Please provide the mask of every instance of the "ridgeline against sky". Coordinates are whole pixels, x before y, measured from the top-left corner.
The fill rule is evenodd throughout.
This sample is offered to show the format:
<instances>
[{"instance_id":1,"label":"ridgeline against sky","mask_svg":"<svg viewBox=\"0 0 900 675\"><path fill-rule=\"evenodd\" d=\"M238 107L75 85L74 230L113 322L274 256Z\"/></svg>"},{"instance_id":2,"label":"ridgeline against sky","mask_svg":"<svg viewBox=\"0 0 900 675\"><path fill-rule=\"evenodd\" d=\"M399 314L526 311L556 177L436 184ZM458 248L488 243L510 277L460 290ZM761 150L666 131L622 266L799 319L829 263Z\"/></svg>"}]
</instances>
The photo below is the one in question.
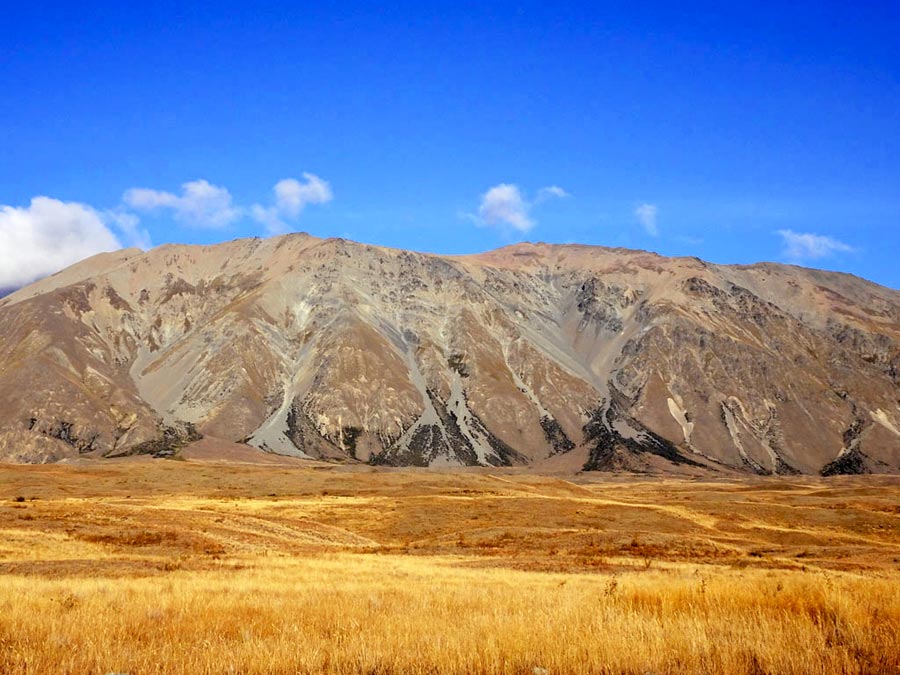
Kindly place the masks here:
<instances>
[{"instance_id":1,"label":"ridgeline against sky","mask_svg":"<svg viewBox=\"0 0 900 675\"><path fill-rule=\"evenodd\" d=\"M896 288L900 285L895 259L900 244L900 42L896 38L900 10L895 3L794 3L787 12L782 4L646 3L639 9L596 3L396 4L258 3L243 6L84 2L55 6L19 2L5 7L0 25L0 83L0 289L20 286L101 250L168 243L204 243L297 230L437 253L473 253L523 239L639 248L733 264L772 260L852 272Z\"/></svg>"}]
</instances>

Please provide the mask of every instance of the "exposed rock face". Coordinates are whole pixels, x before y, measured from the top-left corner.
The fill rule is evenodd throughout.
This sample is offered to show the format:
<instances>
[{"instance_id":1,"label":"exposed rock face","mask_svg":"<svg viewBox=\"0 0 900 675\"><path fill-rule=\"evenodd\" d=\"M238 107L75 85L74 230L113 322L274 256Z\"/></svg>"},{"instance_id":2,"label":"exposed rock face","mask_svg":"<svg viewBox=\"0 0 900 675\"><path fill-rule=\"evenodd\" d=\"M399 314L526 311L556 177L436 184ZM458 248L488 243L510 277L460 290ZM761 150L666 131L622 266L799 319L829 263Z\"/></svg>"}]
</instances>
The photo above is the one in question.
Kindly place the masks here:
<instances>
[{"instance_id":1,"label":"exposed rock face","mask_svg":"<svg viewBox=\"0 0 900 675\"><path fill-rule=\"evenodd\" d=\"M266 240L241 240L210 247L167 245L145 253L133 249L97 256L0 299L0 461L44 462L82 455L166 454L201 434L250 444L275 453L384 465L527 465L567 469L731 471L771 474L900 471L900 293L850 276L779 265L715 266L696 259L669 259L643 252L588 247L520 244L477 256L440 257L295 234Z\"/></svg>"}]
</instances>

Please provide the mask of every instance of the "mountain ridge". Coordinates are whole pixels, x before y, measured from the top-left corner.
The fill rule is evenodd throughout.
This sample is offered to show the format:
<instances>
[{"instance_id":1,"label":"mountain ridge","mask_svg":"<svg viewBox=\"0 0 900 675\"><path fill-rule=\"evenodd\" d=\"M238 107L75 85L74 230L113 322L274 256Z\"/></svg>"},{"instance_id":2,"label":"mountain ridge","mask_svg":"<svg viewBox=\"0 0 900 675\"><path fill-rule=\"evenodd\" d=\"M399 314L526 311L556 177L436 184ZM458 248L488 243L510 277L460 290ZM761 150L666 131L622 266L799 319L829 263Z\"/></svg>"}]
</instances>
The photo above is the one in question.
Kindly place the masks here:
<instances>
[{"instance_id":1,"label":"mountain ridge","mask_svg":"<svg viewBox=\"0 0 900 675\"><path fill-rule=\"evenodd\" d=\"M168 244L145 252L132 248L95 256L0 299L0 460L35 461L141 453L164 455L202 434L250 444L270 452L371 464L460 465L469 464L649 471L685 470L766 473L900 470L900 292L846 274L771 263L731 266L643 251L566 244L520 243L477 254L441 256L296 233L268 239L251 238L204 246Z\"/></svg>"}]
</instances>

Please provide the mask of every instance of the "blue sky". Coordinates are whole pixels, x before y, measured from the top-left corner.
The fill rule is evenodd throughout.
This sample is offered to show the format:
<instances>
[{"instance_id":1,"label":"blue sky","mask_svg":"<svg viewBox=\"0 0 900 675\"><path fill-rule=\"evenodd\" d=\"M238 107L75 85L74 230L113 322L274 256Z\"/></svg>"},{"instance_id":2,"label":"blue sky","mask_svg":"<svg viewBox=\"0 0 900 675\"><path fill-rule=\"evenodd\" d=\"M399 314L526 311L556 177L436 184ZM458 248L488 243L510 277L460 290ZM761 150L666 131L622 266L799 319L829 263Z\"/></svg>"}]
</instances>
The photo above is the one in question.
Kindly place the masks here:
<instances>
[{"instance_id":1,"label":"blue sky","mask_svg":"<svg viewBox=\"0 0 900 675\"><path fill-rule=\"evenodd\" d=\"M439 253L477 252L521 240L625 246L728 263L770 260L848 271L900 289L900 7L895 3L800 3L642 3L394 3L380 10L372 3L89 3L6 3L0 31L0 287L14 285L99 250L122 244L201 243L294 230Z\"/></svg>"}]
</instances>

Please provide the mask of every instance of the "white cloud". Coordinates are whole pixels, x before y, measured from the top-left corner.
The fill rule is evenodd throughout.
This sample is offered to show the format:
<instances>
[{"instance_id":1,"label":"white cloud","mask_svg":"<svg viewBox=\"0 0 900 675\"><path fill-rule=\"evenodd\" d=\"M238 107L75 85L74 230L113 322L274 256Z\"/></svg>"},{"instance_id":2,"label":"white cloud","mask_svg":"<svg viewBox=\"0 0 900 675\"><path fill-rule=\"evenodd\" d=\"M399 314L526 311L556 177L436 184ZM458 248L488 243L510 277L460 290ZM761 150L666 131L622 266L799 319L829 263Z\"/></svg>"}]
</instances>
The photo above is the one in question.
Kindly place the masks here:
<instances>
[{"instance_id":1,"label":"white cloud","mask_svg":"<svg viewBox=\"0 0 900 675\"><path fill-rule=\"evenodd\" d=\"M276 194L278 207L289 216L297 216L306 204L320 204L329 202L334 198L329 183L313 174L304 172L303 177L306 182L304 183L292 178L284 179L275 184L274 190Z\"/></svg>"},{"instance_id":2,"label":"white cloud","mask_svg":"<svg viewBox=\"0 0 900 675\"><path fill-rule=\"evenodd\" d=\"M283 232L289 228L283 219L297 218L307 204L323 204L333 200L333 193L329 183L314 174L303 172L304 183L291 177L281 180L273 187L276 199L274 206L264 207L259 204L254 204L250 209L250 216L266 227L270 233Z\"/></svg>"},{"instance_id":3,"label":"white cloud","mask_svg":"<svg viewBox=\"0 0 900 675\"><path fill-rule=\"evenodd\" d=\"M135 209L142 210L150 210L161 207L176 208L179 202L179 198L175 194L144 188L131 188L124 193L123 198L123 202Z\"/></svg>"},{"instance_id":4,"label":"white cloud","mask_svg":"<svg viewBox=\"0 0 900 675\"><path fill-rule=\"evenodd\" d=\"M634 214L638 221L649 235L654 236L658 236L659 232L657 223L658 209L656 205L644 203L638 206L635 210Z\"/></svg>"},{"instance_id":5,"label":"white cloud","mask_svg":"<svg viewBox=\"0 0 900 675\"><path fill-rule=\"evenodd\" d=\"M219 228L229 225L241 216L243 210L233 205L231 195L227 189L210 184L205 179L183 183L181 197L172 193L144 188L130 188L123 196L123 202L131 208L141 211L149 211L163 208L173 210L176 220L183 224L200 227Z\"/></svg>"},{"instance_id":6,"label":"white cloud","mask_svg":"<svg viewBox=\"0 0 900 675\"><path fill-rule=\"evenodd\" d=\"M808 259L819 259L829 257L837 253L846 252L854 252L854 248L840 241L828 236L805 233L798 233L791 230L779 230L778 234L782 237L784 245L783 254L787 259L797 261Z\"/></svg>"},{"instance_id":7,"label":"white cloud","mask_svg":"<svg viewBox=\"0 0 900 675\"><path fill-rule=\"evenodd\" d=\"M62 201L42 196L34 197L28 207L0 206L0 290L22 286L97 253L122 248L123 244L147 249L152 246L149 234L134 211L172 210L176 221L187 225L216 228L226 226L248 213L272 232L284 230L283 218L297 218L307 204L324 204L334 198L329 183L310 173L304 173L302 182L291 177L280 181L274 186L275 204L267 209L257 204L246 210L234 204L230 192L203 179L184 183L180 195L146 188L133 188L126 191L119 206L105 210L98 210L86 204Z\"/></svg>"},{"instance_id":8,"label":"white cloud","mask_svg":"<svg viewBox=\"0 0 900 675\"><path fill-rule=\"evenodd\" d=\"M500 184L489 189L482 197L478 212L479 217L486 225L508 225L522 232L526 232L532 229L535 223L529 216L530 205L525 202L518 187L512 184Z\"/></svg>"},{"instance_id":9,"label":"white cloud","mask_svg":"<svg viewBox=\"0 0 900 675\"><path fill-rule=\"evenodd\" d=\"M107 210L103 212L102 216L105 223L114 225L125 237L125 241L128 246L132 246L147 250L152 247L152 242L148 230L139 228L140 222L139 217L119 207L119 208Z\"/></svg>"},{"instance_id":10,"label":"white cloud","mask_svg":"<svg viewBox=\"0 0 900 675\"><path fill-rule=\"evenodd\" d=\"M43 196L33 197L28 207L0 206L0 288L20 287L92 255L121 248L121 242L107 226L102 215L88 205L74 202L64 202Z\"/></svg>"},{"instance_id":11,"label":"white cloud","mask_svg":"<svg viewBox=\"0 0 900 675\"><path fill-rule=\"evenodd\" d=\"M491 226L510 227L521 232L528 232L537 224L531 215L531 211L534 206L551 198L561 198L570 196L567 192L558 186L550 186L542 188L538 191L533 202L526 201L517 185L503 183L490 188L482 197L477 216L465 213L465 217L477 223Z\"/></svg>"},{"instance_id":12,"label":"white cloud","mask_svg":"<svg viewBox=\"0 0 900 675\"><path fill-rule=\"evenodd\" d=\"M277 207L264 207L258 204L254 204L249 211L251 217L260 224L264 225L270 234L285 232L286 226L281 217Z\"/></svg>"},{"instance_id":13,"label":"white cloud","mask_svg":"<svg viewBox=\"0 0 900 675\"><path fill-rule=\"evenodd\" d=\"M562 188L554 185L541 188L537 193L534 202L538 204L553 198L566 198L572 196Z\"/></svg>"}]
</instances>

